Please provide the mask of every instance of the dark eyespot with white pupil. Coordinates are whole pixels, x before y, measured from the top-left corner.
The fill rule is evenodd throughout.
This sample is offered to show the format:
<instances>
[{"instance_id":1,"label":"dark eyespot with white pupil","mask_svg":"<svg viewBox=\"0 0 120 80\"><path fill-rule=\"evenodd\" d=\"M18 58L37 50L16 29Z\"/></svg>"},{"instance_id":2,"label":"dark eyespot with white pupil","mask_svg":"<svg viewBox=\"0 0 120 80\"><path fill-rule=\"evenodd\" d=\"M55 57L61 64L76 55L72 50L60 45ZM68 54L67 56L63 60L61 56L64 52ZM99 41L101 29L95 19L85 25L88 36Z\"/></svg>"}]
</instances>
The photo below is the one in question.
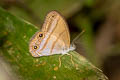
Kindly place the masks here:
<instances>
[{"instance_id":1,"label":"dark eyespot with white pupil","mask_svg":"<svg viewBox=\"0 0 120 80\"><path fill-rule=\"evenodd\" d=\"M43 37L43 34L39 34L39 37Z\"/></svg>"},{"instance_id":2,"label":"dark eyespot with white pupil","mask_svg":"<svg viewBox=\"0 0 120 80\"><path fill-rule=\"evenodd\" d=\"M34 49L37 49L37 46L34 46Z\"/></svg>"}]
</instances>

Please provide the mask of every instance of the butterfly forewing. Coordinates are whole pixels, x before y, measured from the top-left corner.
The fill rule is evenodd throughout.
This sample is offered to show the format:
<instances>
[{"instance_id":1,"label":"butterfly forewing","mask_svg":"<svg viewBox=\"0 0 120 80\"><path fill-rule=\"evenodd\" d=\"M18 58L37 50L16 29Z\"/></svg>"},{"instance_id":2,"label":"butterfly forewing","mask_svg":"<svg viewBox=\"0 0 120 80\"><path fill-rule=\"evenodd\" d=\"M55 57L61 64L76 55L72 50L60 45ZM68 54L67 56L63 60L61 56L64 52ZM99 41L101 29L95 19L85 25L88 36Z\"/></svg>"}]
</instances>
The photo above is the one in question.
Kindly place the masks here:
<instances>
[{"instance_id":1,"label":"butterfly forewing","mask_svg":"<svg viewBox=\"0 0 120 80\"><path fill-rule=\"evenodd\" d=\"M52 35L55 35L59 37L60 35L60 38L58 38L64 40L65 44L68 46L70 46L70 38L68 26L64 19L58 12L54 11L53 11L49 13L46 18L43 26L42 31L46 31L50 33L52 33Z\"/></svg>"},{"instance_id":2,"label":"butterfly forewing","mask_svg":"<svg viewBox=\"0 0 120 80\"><path fill-rule=\"evenodd\" d=\"M53 11L49 13L48 14L46 17L44 24L43 24L41 32L44 34L44 38L43 38L40 40L39 38L31 40L30 45L33 46L33 44L35 42L40 43L39 44L39 48L34 51L35 53L33 53L33 49L32 51L29 51L33 54L37 53L36 54L40 56L45 56L55 54L59 54L64 52L64 50L69 50L70 46L70 39L69 30L67 24L64 19L58 12L54 11ZM39 34L37 34L39 33L35 34L36 38ZM32 41L35 41L34 42L33 42L32 44ZM36 41L34 40L36 40L38 41Z\"/></svg>"}]
</instances>

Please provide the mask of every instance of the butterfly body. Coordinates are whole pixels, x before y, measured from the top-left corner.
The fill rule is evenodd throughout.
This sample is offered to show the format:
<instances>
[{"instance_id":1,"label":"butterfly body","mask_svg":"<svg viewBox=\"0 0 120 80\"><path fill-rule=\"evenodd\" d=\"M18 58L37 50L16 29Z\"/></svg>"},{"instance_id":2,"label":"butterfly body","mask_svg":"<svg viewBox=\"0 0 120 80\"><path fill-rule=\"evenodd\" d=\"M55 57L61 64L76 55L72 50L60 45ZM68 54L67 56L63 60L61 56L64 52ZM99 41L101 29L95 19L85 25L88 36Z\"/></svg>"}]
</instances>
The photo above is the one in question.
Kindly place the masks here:
<instances>
[{"instance_id":1,"label":"butterfly body","mask_svg":"<svg viewBox=\"0 0 120 80\"><path fill-rule=\"evenodd\" d=\"M37 32L31 39L29 46L29 50L32 55L32 56L37 57L43 56L47 56L55 54L65 54L71 50L72 50L76 49L74 47L70 45L70 39L69 30L67 25L63 18L62 16L61 18L61 15L55 11L53 11L49 13L46 18L41 31Z\"/></svg>"}]
</instances>

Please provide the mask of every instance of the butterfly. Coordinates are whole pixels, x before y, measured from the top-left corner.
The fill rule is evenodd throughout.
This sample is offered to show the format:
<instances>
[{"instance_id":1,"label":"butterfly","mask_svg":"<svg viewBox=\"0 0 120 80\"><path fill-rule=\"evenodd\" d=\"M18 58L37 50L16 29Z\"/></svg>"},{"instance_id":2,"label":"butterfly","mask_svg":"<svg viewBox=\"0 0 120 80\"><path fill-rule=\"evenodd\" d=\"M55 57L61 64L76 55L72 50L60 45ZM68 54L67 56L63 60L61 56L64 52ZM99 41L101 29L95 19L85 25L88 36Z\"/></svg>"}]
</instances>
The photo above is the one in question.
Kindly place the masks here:
<instances>
[{"instance_id":1,"label":"butterfly","mask_svg":"<svg viewBox=\"0 0 120 80\"><path fill-rule=\"evenodd\" d=\"M52 11L48 13L45 19L45 21L43 25L41 30L35 33L31 39L29 45L29 51L32 55L34 57L47 56L57 54L66 54L70 51L75 49L75 46L71 45L70 42L70 35L67 23L66 23L64 18L56 11Z\"/></svg>"}]
</instances>

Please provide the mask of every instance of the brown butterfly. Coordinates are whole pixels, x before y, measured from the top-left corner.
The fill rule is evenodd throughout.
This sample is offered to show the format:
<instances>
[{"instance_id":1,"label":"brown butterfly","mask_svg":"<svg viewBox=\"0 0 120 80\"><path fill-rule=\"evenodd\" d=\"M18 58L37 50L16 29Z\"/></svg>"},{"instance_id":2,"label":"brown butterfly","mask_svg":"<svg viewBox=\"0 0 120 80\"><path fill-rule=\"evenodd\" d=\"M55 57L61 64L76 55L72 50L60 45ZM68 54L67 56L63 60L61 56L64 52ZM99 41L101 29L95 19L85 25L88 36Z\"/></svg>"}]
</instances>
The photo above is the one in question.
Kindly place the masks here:
<instances>
[{"instance_id":1,"label":"brown butterfly","mask_svg":"<svg viewBox=\"0 0 120 80\"><path fill-rule=\"evenodd\" d=\"M32 55L32 56L37 57L43 56L47 56L55 54L67 54L67 52L71 51L69 50L74 50L75 48L75 47L70 45L70 36L68 26L64 19L59 13L55 11L51 11L46 17L45 21L42 27L41 31L37 32L31 39L29 45L29 50Z\"/></svg>"}]
</instances>

